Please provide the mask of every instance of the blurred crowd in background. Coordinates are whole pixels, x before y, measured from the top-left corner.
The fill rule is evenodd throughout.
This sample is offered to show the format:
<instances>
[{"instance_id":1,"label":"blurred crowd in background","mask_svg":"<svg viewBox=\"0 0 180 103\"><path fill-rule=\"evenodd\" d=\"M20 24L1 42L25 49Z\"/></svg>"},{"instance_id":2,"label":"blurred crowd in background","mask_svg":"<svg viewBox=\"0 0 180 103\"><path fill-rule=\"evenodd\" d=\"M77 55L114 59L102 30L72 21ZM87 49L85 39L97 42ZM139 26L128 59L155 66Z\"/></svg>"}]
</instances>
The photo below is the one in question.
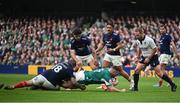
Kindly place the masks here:
<instances>
[{"instance_id":1,"label":"blurred crowd in background","mask_svg":"<svg viewBox=\"0 0 180 103\"><path fill-rule=\"evenodd\" d=\"M96 48L102 38L102 34L106 31L106 24L111 20L114 24L114 32L120 35L122 39L126 44L124 48L120 50L122 57L123 65L129 67L134 67L136 64L136 52L133 44L135 37L133 34L133 28L141 26L145 29L145 34L153 38L156 42L158 44L160 38L159 27L161 23L166 24L167 31L172 37L175 42L177 49L177 51L180 55L180 18L176 17L172 18L164 17L150 17L152 16L145 17L139 16L135 17L121 16L120 17L104 19L105 18L81 17L64 19L58 18L38 18L34 17L18 18L13 18L9 17L0 19L0 64L34 64L49 65L53 65L63 61L67 61L70 57L70 42L72 38L71 32L74 27L80 27L83 31L82 35L85 35L92 39L92 47ZM175 66L180 67L180 59L176 58L172 58L170 66ZM104 55L105 49L98 56L99 65L101 63Z\"/></svg>"}]
</instances>

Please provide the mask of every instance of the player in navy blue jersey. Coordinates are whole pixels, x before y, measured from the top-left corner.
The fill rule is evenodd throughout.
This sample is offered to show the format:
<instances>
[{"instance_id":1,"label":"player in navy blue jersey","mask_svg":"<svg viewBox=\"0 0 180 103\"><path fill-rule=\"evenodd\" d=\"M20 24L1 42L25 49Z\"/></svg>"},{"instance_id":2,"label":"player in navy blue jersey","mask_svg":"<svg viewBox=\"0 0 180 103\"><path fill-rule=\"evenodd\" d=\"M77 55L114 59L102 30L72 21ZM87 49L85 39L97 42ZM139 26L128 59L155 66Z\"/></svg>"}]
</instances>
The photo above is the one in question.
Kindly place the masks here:
<instances>
[{"instance_id":1,"label":"player in navy blue jersey","mask_svg":"<svg viewBox=\"0 0 180 103\"><path fill-rule=\"evenodd\" d=\"M166 64L167 66L168 64L169 63L173 53L175 54L172 56L179 57L177 56L176 47L174 41L173 41L171 36L167 33L165 28L164 25L161 25L159 29L160 30L160 34L161 34L159 46L161 47L159 47L160 55L159 60L162 71L165 73ZM158 87L159 85L159 87L162 86L163 81L164 80L160 79ZM171 46L173 51L172 53L171 48Z\"/></svg>"},{"instance_id":2,"label":"player in navy blue jersey","mask_svg":"<svg viewBox=\"0 0 180 103\"><path fill-rule=\"evenodd\" d=\"M8 85L4 87L4 89L11 90L18 88L27 87L31 86L34 87L38 88L38 89L55 90L59 90L61 86L62 88L63 86L63 82L66 81L71 81L74 87L82 89L82 91L86 87L76 82L75 78L73 74L75 65L75 62L71 61L68 62L60 63L54 66L50 69L46 71L41 74L40 74L32 79L27 81L20 82L16 84L12 85Z\"/></svg>"},{"instance_id":3,"label":"player in navy blue jersey","mask_svg":"<svg viewBox=\"0 0 180 103\"><path fill-rule=\"evenodd\" d=\"M79 29L75 29L72 34L73 35L73 39L71 41L71 56L76 62L77 67L79 68L83 67L81 66L84 65L88 64L92 69L96 69L96 67L95 63L97 62L96 60L96 56L94 48L91 47L91 40L86 36L82 36L81 34L81 30Z\"/></svg>"},{"instance_id":4,"label":"player in navy blue jersey","mask_svg":"<svg viewBox=\"0 0 180 103\"><path fill-rule=\"evenodd\" d=\"M140 71L147 66L150 65L154 68L155 72L157 75L157 76L161 78L167 82L171 85L171 91L174 92L175 92L177 87L175 83L173 83L173 81L164 73L163 72L160 67L157 53L157 47L153 39L145 35L143 28L136 28L134 32L135 36L137 40L136 39L136 44L138 49L138 53L136 54L138 54L139 62L136 67L134 76L134 84L133 88L130 89L133 91L138 91L138 87L139 75Z\"/></svg>"},{"instance_id":5,"label":"player in navy blue jersey","mask_svg":"<svg viewBox=\"0 0 180 103\"><path fill-rule=\"evenodd\" d=\"M120 74L130 82L131 82L130 87L132 86L134 82L133 83L133 79L132 81L130 77L123 69L121 59L120 53L120 49L124 47L125 46L124 43L122 43L120 36L113 31L113 26L111 23L107 24L106 29L107 27L107 33L103 34L103 39L98 46L97 50L96 48L96 52L98 55L98 52L104 48L106 45L106 50L107 50L105 54L102 66L103 67L105 68L111 65L109 64L112 63L113 65L114 66L119 70Z\"/></svg>"}]
</instances>

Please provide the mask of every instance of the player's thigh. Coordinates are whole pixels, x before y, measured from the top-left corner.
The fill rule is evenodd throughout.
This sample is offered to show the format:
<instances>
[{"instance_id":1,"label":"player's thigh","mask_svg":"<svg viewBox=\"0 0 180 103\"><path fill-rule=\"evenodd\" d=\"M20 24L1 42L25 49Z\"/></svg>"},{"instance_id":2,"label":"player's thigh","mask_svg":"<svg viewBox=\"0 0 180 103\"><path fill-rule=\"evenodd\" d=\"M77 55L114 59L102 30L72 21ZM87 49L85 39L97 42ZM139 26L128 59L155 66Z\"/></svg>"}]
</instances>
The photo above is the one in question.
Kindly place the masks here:
<instances>
[{"instance_id":1,"label":"player's thigh","mask_svg":"<svg viewBox=\"0 0 180 103\"><path fill-rule=\"evenodd\" d=\"M102 67L108 67L110 65L111 61L110 55L106 53L103 60L103 64Z\"/></svg>"},{"instance_id":2,"label":"player's thigh","mask_svg":"<svg viewBox=\"0 0 180 103\"><path fill-rule=\"evenodd\" d=\"M86 60L89 65L92 69L95 69L96 67L94 57L93 58L92 54L91 54L87 56Z\"/></svg>"},{"instance_id":3,"label":"player's thigh","mask_svg":"<svg viewBox=\"0 0 180 103\"><path fill-rule=\"evenodd\" d=\"M158 65L154 68L156 74L160 77L164 76L163 75L163 70L162 72L161 67L162 66Z\"/></svg>"},{"instance_id":4,"label":"player's thigh","mask_svg":"<svg viewBox=\"0 0 180 103\"><path fill-rule=\"evenodd\" d=\"M138 63L135 69L135 73L139 73L146 65L142 63Z\"/></svg>"},{"instance_id":5,"label":"player's thigh","mask_svg":"<svg viewBox=\"0 0 180 103\"><path fill-rule=\"evenodd\" d=\"M115 66L122 67L121 56L111 56L113 66Z\"/></svg>"},{"instance_id":6,"label":"player's thigh","mask_svg":"<svg viewBox=\"0 0 180 103\"><path fill-rule=\"evenodd\" d=\"M32 84L36 86L40 86L45 82L46 78L40 74L40 75L37 76L32 79L30 80L32 80Z\"/></svg>"}]
</instances>

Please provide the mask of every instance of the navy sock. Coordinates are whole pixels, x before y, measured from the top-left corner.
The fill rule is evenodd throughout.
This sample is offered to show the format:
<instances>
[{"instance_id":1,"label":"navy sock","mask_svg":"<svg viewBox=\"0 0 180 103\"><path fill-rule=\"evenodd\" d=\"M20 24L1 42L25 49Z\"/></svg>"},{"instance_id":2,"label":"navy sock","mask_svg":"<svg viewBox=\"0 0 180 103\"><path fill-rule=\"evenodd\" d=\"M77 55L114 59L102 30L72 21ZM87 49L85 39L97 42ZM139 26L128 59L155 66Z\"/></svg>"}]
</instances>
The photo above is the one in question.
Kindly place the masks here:
<instances>
[{"instance_id":1,"label":"navy sock","mask_svg":"<svg viewBox=\"0 0 180 103\"><path fill-rule=\"evenodd\" d=\"M134 74L134 88L137 89L138 89L138 84L139 78L139 74Z\"/></svg>"},{"instance_id":2,"label":"navy sock","mask_svg":"<svg viewBox=\"0 0 180 103\"><path fill-rule=\"evenodd\" d=\"M168 76L163 74L162 79L169 83L171 86L175 85L172 81Z\"/></svg>"}]
</instances>

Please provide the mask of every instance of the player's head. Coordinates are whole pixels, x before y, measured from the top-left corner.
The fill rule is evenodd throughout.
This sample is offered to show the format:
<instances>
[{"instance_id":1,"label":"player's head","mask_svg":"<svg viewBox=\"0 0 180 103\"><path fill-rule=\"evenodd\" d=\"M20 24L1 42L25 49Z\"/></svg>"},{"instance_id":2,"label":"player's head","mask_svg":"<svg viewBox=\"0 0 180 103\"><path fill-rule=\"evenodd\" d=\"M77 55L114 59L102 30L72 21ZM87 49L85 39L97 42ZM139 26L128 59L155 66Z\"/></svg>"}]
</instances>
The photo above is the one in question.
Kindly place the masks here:
<instances>
[{"instance_id":1,"label":"player's head","mask_svg":"<svg viewBox=\"0 0 180 103\"><path fill-rule=\"evenodd\" d=\"M81 36L82 31L79 29L77 28L73 30L72 34L74 38L74 39L79 40Z\"/></svg>"},{"instance_id":2,"label":"player's head","mask_svg":"<svg viewBox=\"0 0 180 103\"><path fill-rule=\"evenodd\" d=\"M140 27L139 28L135 28L134 32L136 39L142 40L144 37L144 29Z\"/></svg>"},{"instance_id":3,"label":"player's head","mask_svg":"<svg viewBox=\"0 0 180 103\"><path fill-rule=\"evenodd\" d=\"M160 34L165 34L166 33L166 29L164 25L161 25L159 28Z\"/></svg>"},{"instance_id":4,"label":"player's head","mask_svg":"<svg viewBox=\"0 0 180 103\"><path fill-rule=\"evenodd\" d=\"M112 34L113 30L113 23L108 23L106 26L107 32L110 34Z\"/></svg>"}]
</instances>

